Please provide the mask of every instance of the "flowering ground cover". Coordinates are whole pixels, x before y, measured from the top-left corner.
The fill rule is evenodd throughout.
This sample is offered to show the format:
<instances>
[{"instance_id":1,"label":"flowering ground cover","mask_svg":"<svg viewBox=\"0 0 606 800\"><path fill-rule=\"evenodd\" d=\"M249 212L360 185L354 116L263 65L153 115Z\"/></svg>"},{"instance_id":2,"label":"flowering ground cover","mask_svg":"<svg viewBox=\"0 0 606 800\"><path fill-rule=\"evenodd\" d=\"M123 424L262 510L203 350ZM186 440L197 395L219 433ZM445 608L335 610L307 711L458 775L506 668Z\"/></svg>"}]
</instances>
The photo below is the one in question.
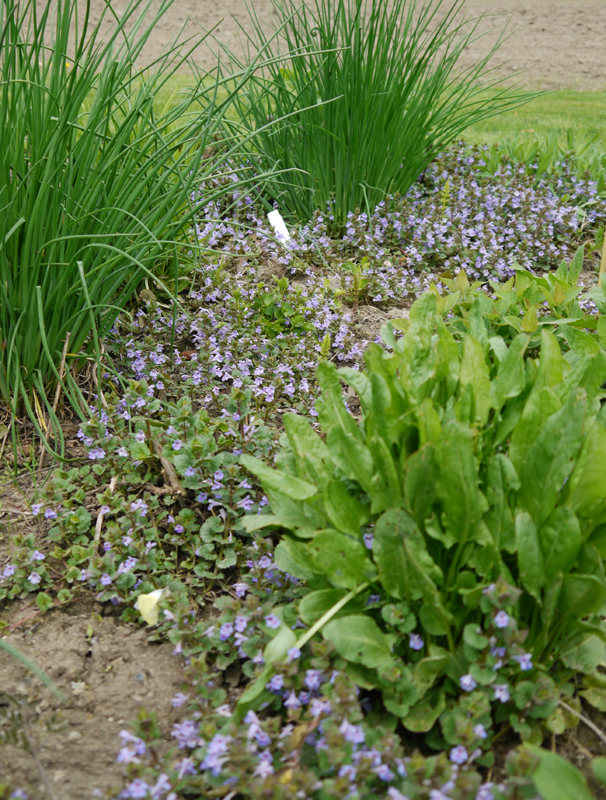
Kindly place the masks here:
<instances>
[{"instance_id":1,"label":"flowering ground cover","mask_svg":"<svg viewBox=\"0 0 606 800\"><path fill-rule=\"evenodd\" d=\"M457 704L439 708L432 722L406 720L371 674L380 664L382 635L376 637L376 650L358 665L338 639L314 636L325 608L343 600L349 585L318 583L318 569L278 554L279 530L270 524L273 513L298 531L307 524L296 502L282 502L270 475L246 470L251 455L290 473L286 434L295 411L319 430L326 418L326 386L319 404L318 365L326 362L360 371L369 346L385 340L392 349L409 325L410 306L433 286L444 298L458 291L461 306L452 305L450 324L475 325L467 313L475 281L484 297L505 299L518 264L518 296L507 301L509 334L536 337L542 319L588 314L583 323L590 332L599 298L588 293L595 284L606 209L597 181L571 154L538 177L538 162L516 163L491 148L456 146L434 161L404 198L387 198L372 215L351 213L344 232L335 232L330 209L293 228L288 243L275 238L259 199L237 188L218 203L204 204L205 186L200 187L195 233L204 252L182 252L178 305L162 287L147 286L106 337L104 367L87 422L80 425L70 447L76 462L52 471L31 502L32 525L16 526L1 556L1 600L35 599L34 615L91 598L102 615L135 626L148 625L152 641L168 642L183 676L172 699L174 718L155 715L152 697L136 720L125 720L114 747L122 784L97 794L110 798L267 797L453 798L552 798L546 777L553 765L533 760L545 734L562 743L583 710L571 688L561 704L548 676L537 673L513 609L518 591L501 584L485 587L483 628L465 633L467 646L482 654L483 666L446 679ZM408 664L417 665L440 627L435 619L418 628L411 611L368 588L347 599L349 613L381 620L406 648ZM35 732L60 706L33 686L28 717ZM559 273L563 294L530 295L526 275L542 276ZM580 243L586 250L574 263L580 291L564 292L564 272L555 273L562 260L570 263ZM8 705L1 725L8 742L23 723L24 707ZM38 796L40 782L34 773L28 781L2 788L6 796ZM356 421L365 418L364 393L350 391L343 407ZM584 798L585 785L558 764L560 780ZM65 693L83 692L77 670L66 679L54 675ZM589 348L582 330L563 349L575 354ZM601 678L595 677L582 690L600 706ZM364 534L363 547L371 554L377 527ZM439 673L426 664L428 684ZM210 182L238 180L223 173ZM530 744L515 751L521 738Z\"/></svg>"}]
</instances>

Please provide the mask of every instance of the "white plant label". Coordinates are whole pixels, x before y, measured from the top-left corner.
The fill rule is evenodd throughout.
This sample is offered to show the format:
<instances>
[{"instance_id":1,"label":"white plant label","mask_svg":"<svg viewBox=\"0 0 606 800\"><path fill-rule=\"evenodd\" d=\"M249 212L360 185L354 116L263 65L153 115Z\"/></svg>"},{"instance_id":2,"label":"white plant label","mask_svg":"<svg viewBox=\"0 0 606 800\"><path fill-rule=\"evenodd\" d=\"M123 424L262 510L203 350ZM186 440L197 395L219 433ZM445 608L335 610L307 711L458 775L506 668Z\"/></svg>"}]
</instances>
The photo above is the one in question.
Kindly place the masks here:
<instances>
[{"instance_id":1,"label":"white plant label","mask_svg":"<svg viewBox=\"0 0 606 800\"><path fill-rule=\"evenodd\" d=\"M288 242L291 238L282 216L278 210L274 210L267 215L268 220L276 233L284 242Z\"/></svg>"}]
</instances>

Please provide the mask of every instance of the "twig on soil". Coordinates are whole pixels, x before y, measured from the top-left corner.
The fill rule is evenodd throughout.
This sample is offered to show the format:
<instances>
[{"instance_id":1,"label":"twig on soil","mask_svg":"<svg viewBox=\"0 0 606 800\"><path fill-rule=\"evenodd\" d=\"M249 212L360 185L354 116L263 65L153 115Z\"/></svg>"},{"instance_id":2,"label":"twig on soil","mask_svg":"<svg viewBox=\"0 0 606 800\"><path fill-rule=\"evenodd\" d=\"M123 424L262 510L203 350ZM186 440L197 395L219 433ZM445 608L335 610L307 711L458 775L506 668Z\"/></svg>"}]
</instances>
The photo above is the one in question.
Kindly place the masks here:
<instances>
[{"instance_id":1,"label":"twig on soil","mask_svg":"<svg viewBox=\"0 0 606 800\"><path fill-rule=\"evenodd\" d=\"M26 711L25 704L21 702L21 718L25 735L28 743L29 751L33 758L37 769L42 781L51 800L58 800L43 767L39 760L33 744Z\"/></svg>"},{"instance_id":2,"label":"twig on soil","mask_svg":"<svg viewBox=\"0 0 606 800\"><path fill-rule=\"evenodd\" d=\"M174 493L180 495L185 495L186 492L181 485L174 467L171 462L162 456L162 446L155 439L151 439L154 453L159 459Z\"/></svg>"},{"instance_id":3,"label":"twig on soil","mask_svg":"<svg viewBox=\"0 0 606 800\"><path fill-rule=\"evenodd\" d=\"M581 713L560 699L559 703L564 709L578 718L588 727L593 731L604 744L606 744L606 736L599 727Z\"/></svg>"},{"instance_id":4,"label":"twig on soil","mask_svg":"<svg viewBox=\"0 0 606 800\"><path fill-rule=\"evenodd\" d=\"M106 516L102 513L99 513L97 517L95 528L94 545L94 550L96 550L98 546L100 539L104 516ZM109 488L110 495L111 493L112 495L116 487L117 481L117 477L113 476L110 481Z\"/></svg>"}]
</instances>

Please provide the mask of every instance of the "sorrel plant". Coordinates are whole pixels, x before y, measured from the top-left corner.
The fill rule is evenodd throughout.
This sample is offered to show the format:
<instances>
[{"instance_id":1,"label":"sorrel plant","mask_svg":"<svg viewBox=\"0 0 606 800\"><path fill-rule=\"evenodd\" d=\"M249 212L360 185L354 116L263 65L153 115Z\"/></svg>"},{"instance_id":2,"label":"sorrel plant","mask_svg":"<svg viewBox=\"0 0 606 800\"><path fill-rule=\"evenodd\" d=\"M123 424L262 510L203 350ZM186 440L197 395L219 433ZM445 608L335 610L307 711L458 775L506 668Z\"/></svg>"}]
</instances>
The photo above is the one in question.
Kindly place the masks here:
<instances>
[{"instance_id":1,"label":"sorrel plant","mask_svg":"<svg viewBox=\"0 0 606 800\"><path fill-rule=\"evenodd\" d=\"M137 287L166 253L177 255L177 244L184 245L196 210L191 198L210 173L230 172L227 163L237 143L224 137L220 155L210 160L206 149L220 134L229 96L217 80L195 71L196 83L163 112L156 113L154 98L175 72L186 65L192 48L189 41L175 45L144 71L135 65L158 19L169 10L172 0L162 0L156 12L145 18L151 3L131 0L109 33L101 36L101 27L113 13L108 3L97 25L89 25L90 3L79 19L75 4L65 0L57 6L10 0L0 6L0 123L2 131L0 153L0 399L15 412L24 406L36 423L47 413L53 419L50 391L59 379L78 414L87 413L85 400L73 376L84 360L99 353L100 343ZM205 202L235 189L236 183L220 182L205 193ZM246 73L232 79L233 92L246 80ZM59 374L63 352L66 365L65 377Z\"/></svg>"},{"instance_id":2,"label":"sorrel plant","mask_svg":"<svg viewBox=\"0 0 606 800\"><path fill-rule=\"evenodd\" d=\"M502 39L501 35L485 57L457 74L456 66L463 49L477 38L478 19L461 22L458 17L464 0L458 0L442 15L443 1L430 2L420 9L416 0L397 0L389 4L371 0L316 0L314 4L299 4L291 0L272 0L276 18L275 30L267 30L250 6L252 34L245 34L254 48L269 56L285 43L284 53L291 58L288 68L275 58L236 100L239 114L247 130L258 131L255 140L261 168L277 165L287 172L270 183L271 198L291 214L306 222L317 208L324 211L329 201L336 224L342 227L349 212L359 208L371 213L386 194L405 193L432 159L471 124L528 101L536 95L500 87L500 80L480 80ZM266 120L295 112L287 123L267 129ZM498 86L497 91L481 95L483 89Z\"/></svg>"}]
</instances>

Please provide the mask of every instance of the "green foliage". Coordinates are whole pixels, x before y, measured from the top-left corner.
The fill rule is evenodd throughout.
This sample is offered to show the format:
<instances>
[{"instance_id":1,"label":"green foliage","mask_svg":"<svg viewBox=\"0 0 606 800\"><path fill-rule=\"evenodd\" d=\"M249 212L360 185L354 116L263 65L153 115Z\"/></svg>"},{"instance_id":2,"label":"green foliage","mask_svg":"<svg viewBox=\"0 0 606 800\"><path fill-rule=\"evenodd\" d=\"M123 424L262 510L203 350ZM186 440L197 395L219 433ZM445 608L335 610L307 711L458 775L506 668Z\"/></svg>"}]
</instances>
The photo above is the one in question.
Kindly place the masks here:
<instances>
[{"instance_id":1,"label":"green foliage","mask_svg":"<svg viewBox=\"0 0 606 800\"><path fill-rule=\"evenodd\" d=\"M390 5L362 0L322 0L300 6L290 0L274 0L275 30L268 32L250 8L252 34L242 31L255 48L272 56L263 74L250 83L246 94L236 97L238 111L246 130L256 133L253 142L258 151L260 165L287 171L268 184L272 198L301 221L307 221L316 209L326 211L328 203L336 226L343 227L348 213L360 208L371 214L386 194L405 193L432 159L471 124L528 101L533 95L501 87L491 95L480 93L485 86L479 81L500 40L474 65L453 78L453 73L462 50L477 37L477 19L462 24L454 19L463 2L458 0L442 15L442 0L421 6L414 0L398 0ZM289 116L288 122L266 131L267 119ZM280 42L285 42L288 68L277 53ZM491 80L487 87L497 86L501 81Z\"/></svg>"},{"instance_id":2,"label":"green foliage","mask_svg":"<svg viewBox=\"0 0 606 800\"><path fill-rule=\"evenodd\" d=\"M366 373L322 363L316 373L322 392L316 404L322 437L302 418L287 413L275 470L248 456L242 463L259 477L270 502L271 514L245 518L248 531L274 524L287 532L276 549L277 566L307 582L309 592L299 609L308 624L355 591L357 604L345 605L322 630L362 686L380 688L385 709L401 719L408 730L430 733L433 743L491 744L491 725L507 721L522 738L540 743L544 726L559 732L569 723L558 708L558 698L573 691L567 682L576 672L587 676L587 699L597 703L604 695L596 671L604 656L606 581L603 561L606 506L601 477L606 469L606 420L600 406L606 374L606 355L575 305L579 255L554 276L539 279L522 272L494 299L467 287L446 299L428 292L413 305L403 338L389 322L382 331L391 352L371 344L365 355ZM524 302L532 306L533 292L548 299L554 316L539 319L529 332L516 330ZM363 417L357 422L343 403L341 379L357 392ZM571 330L585 338L580 347ZM563 308L572 317L557 319Z\"/></svg>"},{"instance_id":3,"label":"green foliage","mask_svg":"<svg viewBox=\"0 0 606 800\"><path fill-rule=\"evenodd\" d=\"M87 406L74 378L84 359L99 351L100 343L144 276L153 278L153 268L184 242L196 210L192 197L207 175L219 172L235 148L232 140L212 162L204 156L206 146L220 131L230 95L219 90L221 84L198 75L195 86L162 113L153 109L156 94L173 74L187 63L182 45L165 53L147 73L135 68L135 61L159 18L169 10L172 0L163 0L152 18L142 23L147 5L141 0L131 0L108 35L99 43L97 34L112 10L108 4L94 27L87 14L76 19L74 3L64 0L58 4L9 1L0 8L0 62L3 80L0 89L0 122L3 132L0 171L0 399L14 408L24 403L34 421L52 408L46 394L58 379L62 350L66 347L67 370L62 383L77 413L87 415ZM208 202L238 187L232 182L207 189ZM63 439L56 425L55 437Z\"/></svg>"}]
</instances>

